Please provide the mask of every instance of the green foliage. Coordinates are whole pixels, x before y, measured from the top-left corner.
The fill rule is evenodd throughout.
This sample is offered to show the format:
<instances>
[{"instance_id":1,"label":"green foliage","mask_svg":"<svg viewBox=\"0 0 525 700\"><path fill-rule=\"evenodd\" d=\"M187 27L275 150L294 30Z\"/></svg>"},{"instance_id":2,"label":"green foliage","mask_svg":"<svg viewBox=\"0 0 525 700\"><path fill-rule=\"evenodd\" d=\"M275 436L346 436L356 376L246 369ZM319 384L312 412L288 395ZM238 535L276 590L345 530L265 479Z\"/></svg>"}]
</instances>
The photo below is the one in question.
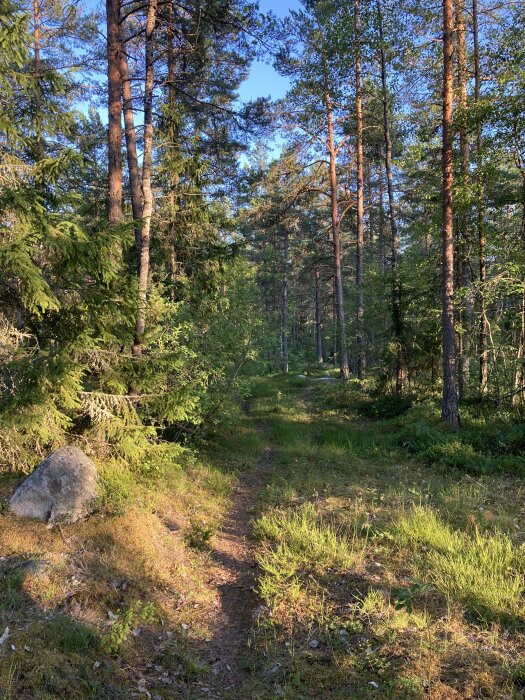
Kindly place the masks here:
<instances>
[{"instance_id":1,"label":"green foliage","mask_svg":"<svg viewBox=\"0 0 525 700\"><path fill-rule=\"evenodd\" d=\"M135 601L125 610L120 612L112 623L109 629L101 638L102 647L108 654L118 654L128 639L134 627L141 622L153 622L156 618L156 614L154 606L151 602L145 603L141 601Z\"/></svg>"},{"instance_id":2,"label":"green foliage","mask_svg":"<svg viewBox=\"0 0 525 700\"><path fill-rule=\"evenodd\" d=\"M183 535L187 545L195 549L202 550L209 548L210 542L216 531L216 526L210 525L203 522L201 520L193 519Z\"/></svg>"}]
</instances>

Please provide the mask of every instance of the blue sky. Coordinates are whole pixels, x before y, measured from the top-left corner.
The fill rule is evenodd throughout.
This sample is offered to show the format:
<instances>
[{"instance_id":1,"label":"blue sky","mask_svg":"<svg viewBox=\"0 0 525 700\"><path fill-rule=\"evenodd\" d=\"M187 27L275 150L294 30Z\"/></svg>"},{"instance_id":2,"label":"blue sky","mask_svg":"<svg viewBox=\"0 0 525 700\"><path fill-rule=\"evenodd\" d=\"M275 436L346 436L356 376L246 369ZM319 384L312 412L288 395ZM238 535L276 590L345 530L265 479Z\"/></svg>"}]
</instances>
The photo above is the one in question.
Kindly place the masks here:
<instances>
[{"instance_id":1,"label":"blue sky","mask_svg":"<svg viewBox=\"0 0 525 700\"><path fill-rule=\"evenodd\" d=\"M241 85L239 92L241 100L245 101L261 97L265 97L269 96L273 99L277 99L285 95L289 85L288 80L277 73L272 66L260 61L255 61L252 65L249 78ZM271 11L279 17L284 17L291 9L300 9L300 0L259 0L260 12L265 13Z\"/></svg>"}]
</instances>

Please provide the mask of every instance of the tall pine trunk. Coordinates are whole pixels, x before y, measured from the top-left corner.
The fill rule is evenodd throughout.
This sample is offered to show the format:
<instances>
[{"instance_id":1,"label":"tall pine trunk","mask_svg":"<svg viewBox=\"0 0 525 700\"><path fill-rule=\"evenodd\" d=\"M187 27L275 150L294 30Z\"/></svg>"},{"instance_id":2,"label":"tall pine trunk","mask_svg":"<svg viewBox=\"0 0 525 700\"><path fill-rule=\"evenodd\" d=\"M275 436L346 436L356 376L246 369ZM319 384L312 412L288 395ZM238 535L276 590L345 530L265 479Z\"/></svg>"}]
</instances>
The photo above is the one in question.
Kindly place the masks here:
<instances>
[{"instance_id":1,"label":"tall pine trunk","mask_svg":"<svg viewBox=\"0 0 525 700\"><path fill-rule=\"evenodd\" d=\"M122 158L121 151L122 141L121 106L120 45L120 0L106 0L107 44L108 110L108 220L111 225L118 224L122 218Z\"/></svg>"},{"instance_id":2,"label":"tall pine trunk","mask_svg":"<svg viewBox=\"0 0 525 700\"><path fill-rule=\"evenodd\" d=\"M442 165L443 177L442 200L443 215L442 230L442 347L443 381L442 420L454 426L460 426L456 382L456 358L454 320L454 251L453 228L453 127L454 71L454 40L453 0L443 0L443 107L442 130Z\"/></svg>"},{"instance_id":3,"label":"tall pine trunk","mask_svg":"<svg viewBox=\"0 0 525 700\"><path fill-rule=\"evenodd\" d=\"M407 371L402 309L402 293L399 272L399 238L393 182L392 161L392 142L389 107L389 97L386 60L384 41L383 21L381 0L377 0L377 16L378 20L383 112L383 132L385 151L384 157L389 209L389 216L391 235L392 299L392 315L393 327L396 349L396 394L401 395L405 388Z\"/></svg>"},{"instance_id":4,"label":"tall pine trunk","mask_svg":"<svg viewBox=\"0 0 525 700\"><path fill-rule=\"evenodd\" d=\"M355 68L356 113L357 157L356 161L357 169L357 233L356 256L356 281L357 303L356 309L357 349L357 377L360 379L364 378L366 363L365 353L364 320L363 276L364 268L364 176L363 153L363 122L361 76L361 54L359 16L359 0L354 0L354 26L356 53Z\"/></svg>"}]
</instances>

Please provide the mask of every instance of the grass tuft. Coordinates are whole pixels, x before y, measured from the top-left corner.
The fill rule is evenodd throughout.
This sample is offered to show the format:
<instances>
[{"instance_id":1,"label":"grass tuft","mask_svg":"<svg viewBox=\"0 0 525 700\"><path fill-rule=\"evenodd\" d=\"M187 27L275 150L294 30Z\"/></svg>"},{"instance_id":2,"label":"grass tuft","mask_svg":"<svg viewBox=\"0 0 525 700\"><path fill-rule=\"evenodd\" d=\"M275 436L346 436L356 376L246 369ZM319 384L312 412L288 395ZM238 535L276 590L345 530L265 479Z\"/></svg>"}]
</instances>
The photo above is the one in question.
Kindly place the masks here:
<instances>
[{"instance_id":1,"label":"grass tuft","mask_svg":"<svg viewBox=\"0 0 525 700\"><path fill-rule=\"evenodd\" d=\"M525 613L523 573L525 566L523 549L515 546L507 535L496 532L492 534L482 533L477 528L473 534L453 529L442 521L431 508L415 507L413 511L399 519L392 529L394 539L403 546L413 546L422 557L427 578L435 588L448 597L466 604L471 611L487 622L496 618L505 620L522 619Z\"/></svg>"},{"instance_id":2,"label":"grass tuft","mask_svg":"<svg viewBox=\"0 0 525 700\"><path fill-rule=\"evenodd\" d=\"M254 529L257 538L279 544L283 560L291 559L297 562L298 567L305 562L317 569L328 568L346 569L354 566L356 559L356 554L353 543L341 535L332 524L321 519L313 503L307 503L292 513L284 513L277 511L262 515L255 524ZM263 567L268 563L268 553L264 553L261 563Z\"/></svg>"}]
</instances>

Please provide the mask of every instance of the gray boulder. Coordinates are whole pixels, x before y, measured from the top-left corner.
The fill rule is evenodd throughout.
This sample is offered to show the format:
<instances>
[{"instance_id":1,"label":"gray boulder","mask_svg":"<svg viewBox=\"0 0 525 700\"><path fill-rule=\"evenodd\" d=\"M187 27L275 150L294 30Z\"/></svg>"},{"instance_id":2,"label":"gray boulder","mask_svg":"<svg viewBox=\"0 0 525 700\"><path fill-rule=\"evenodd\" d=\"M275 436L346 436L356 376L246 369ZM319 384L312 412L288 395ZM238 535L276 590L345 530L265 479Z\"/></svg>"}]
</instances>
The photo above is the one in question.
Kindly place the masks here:
<instances>
[{"instance_id":1,"label":"gray boulder","mask_svg":"<svg viewBox=\"0 0 525 700\"><path fill-rule=\"evenodd\" d=\"M94 500L97 494L97 472L95 464L78 448L73 446L64 446L46 458L16 490L9 501L10 511L17 515L46 521L51 524L58 522L73 523L83 518L92 512Z\"/></svg>"}]
</instances>

